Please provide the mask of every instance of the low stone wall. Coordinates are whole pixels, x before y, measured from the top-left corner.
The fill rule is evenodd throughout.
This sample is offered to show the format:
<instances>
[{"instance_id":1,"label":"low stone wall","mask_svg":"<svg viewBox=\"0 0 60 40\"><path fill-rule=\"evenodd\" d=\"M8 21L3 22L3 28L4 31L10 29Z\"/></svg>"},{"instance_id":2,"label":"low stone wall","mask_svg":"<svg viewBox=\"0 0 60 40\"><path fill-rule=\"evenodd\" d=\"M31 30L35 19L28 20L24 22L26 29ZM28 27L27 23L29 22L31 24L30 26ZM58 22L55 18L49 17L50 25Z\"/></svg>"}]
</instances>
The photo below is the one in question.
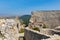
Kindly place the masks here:
<instances>
[{"instance_id":1,"label":"low stone wall","mask_svg":"<svg viewBox=\"0 0 60 40\"><path fill-rule=\"evenodd\" d=\"M24 34L25 40L39 40L43 39L50 38L50 36L45 34L43 34L37 31L32 30L28 28L25 28L25 33Z\"/></svg>"},{"instance_id":2,"label":"low stone wall","mask_svg":"<svg viewBox=\"0 0 60 40\"><path fill-rule=\"evenodd\" d=\"M55 33L54 34L60 35L60 31L55 30L51 30Z\"/></svg>"}]
</instances>

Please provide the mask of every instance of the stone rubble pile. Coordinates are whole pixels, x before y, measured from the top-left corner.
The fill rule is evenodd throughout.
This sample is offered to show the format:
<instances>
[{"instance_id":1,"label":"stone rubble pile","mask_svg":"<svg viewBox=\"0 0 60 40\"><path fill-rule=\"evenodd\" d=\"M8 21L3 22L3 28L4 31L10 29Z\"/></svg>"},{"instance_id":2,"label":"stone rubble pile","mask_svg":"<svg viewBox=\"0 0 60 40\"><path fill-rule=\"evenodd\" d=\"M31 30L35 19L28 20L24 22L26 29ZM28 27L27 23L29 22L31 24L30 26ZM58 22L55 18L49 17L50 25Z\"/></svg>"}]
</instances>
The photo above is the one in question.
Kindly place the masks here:
<instances>
[{"instance_id":1,"label":"stone rubble pile","mask_svg":"<svg viewBox=\"0 0 60 40\"><path fill-rule=\"evenodd\" d=\"M17 25L16 21L13 19L0 19L0 40L18 40L18 30L16 25Z\"/></svg>"}]
</instances>

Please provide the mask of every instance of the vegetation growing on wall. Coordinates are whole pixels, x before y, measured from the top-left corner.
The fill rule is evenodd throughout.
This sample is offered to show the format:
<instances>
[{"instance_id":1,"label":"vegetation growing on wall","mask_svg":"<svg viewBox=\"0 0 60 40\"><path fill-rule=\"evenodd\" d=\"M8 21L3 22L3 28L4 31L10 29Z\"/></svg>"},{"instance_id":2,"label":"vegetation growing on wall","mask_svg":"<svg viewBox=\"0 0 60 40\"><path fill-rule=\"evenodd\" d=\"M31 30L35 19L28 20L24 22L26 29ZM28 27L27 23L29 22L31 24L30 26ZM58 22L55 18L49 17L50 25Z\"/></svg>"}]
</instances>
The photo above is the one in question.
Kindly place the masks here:
<instances>
[{"instance_id":1,"label":"vegetation growing on wall","mask_svg":"<svg viewBox=\"0 0 60 40\"><path fill-rule=\"evenodd\" d=\"M43 24L43 28L47 28L46 24Z\"/></svg>"},{"instance_id":2,"label":"vegetation growing on wall","mask_svg":"<svg viewBox=\"0 0 60 40\"><path fill-rule=\"evenodd\" d=\"M31 29L34 29L32 30L40 31L38 27L35 27Z\"/></svg>"},{"instance_id":3,"label":"vegetation growing on wall","mask_svg":"<svg viewBox=\"0 0 60 40\"><path fill-rule=\"evenodd\" d=\"M22 27L19 32L20 33L24 33L24 29Z\"/></svg>"}]
</instances>

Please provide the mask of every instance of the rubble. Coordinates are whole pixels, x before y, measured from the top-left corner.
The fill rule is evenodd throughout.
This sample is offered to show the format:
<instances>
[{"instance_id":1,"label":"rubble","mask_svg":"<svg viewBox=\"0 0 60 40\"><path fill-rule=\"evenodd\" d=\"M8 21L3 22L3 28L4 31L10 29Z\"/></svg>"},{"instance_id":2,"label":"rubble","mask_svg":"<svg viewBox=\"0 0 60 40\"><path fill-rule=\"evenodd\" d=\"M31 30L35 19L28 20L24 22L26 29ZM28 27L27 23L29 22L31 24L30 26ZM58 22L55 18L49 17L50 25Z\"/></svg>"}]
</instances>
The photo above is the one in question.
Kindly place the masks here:
<instances>
[{"instance_id":1,"label":"rubble","mask_svg":"<svg viewBox=\"0 0 60 40\"><path fill-rule=\"evenodd\" d=\"M0 29L1 33L0 33L2 36L0 39L1 40L18 40L18 29L16 25L17 25L16 21L13 19L0 19Z\"/></svg>"}]
</instances>

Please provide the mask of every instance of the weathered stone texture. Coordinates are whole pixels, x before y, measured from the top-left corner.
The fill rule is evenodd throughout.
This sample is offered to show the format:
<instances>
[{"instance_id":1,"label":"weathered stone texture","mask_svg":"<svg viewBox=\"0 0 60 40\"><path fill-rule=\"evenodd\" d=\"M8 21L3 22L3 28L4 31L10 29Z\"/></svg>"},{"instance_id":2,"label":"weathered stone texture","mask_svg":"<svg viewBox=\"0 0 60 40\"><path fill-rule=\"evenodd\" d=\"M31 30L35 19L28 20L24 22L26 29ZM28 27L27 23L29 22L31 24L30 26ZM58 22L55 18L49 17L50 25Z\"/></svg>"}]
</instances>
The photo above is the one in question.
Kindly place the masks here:
<instances>
[{"instance_id":1,"label":"weathered stone texture","mask_svg":"<svg viewBox=\"0 0 60 40\"><path fill-rule=\"evenodd\" d=\"M53 35L55 36L51 36L51 38L45 39L42 40L60 40L60 36L58 35Z\"/></svg>"},{"instance_id":2,"label":"weathered stone texture","mask_svg":"<svg viewBox=\"0 0 60 40\"><path fill-rule=\"evenodd\" d=\"M50 38L51 37L43 34L40 34L39 32L32 30L28 28L26 28L24 34L25 40L38 40Z\"/></svg>"},{"instance_id":3,"label":"weathered stone texture","mask_svg":"<svg viewBox=\"0 0 60 40\"><path fill-rule=\"evenodd\" d=\"M16 25L17 25L16 21L13 19L0 19L0 25L1 23L0 28L0 36L3 36L1 37L0 38L0 40L18 40L18 29Z\"/></svg>"},{"instance_id":4,"label":"weathered stone texture","mask_svg":"<svg viewBox=\"0 0 60 40\"><path fill-rule=\"evenodd\" d=\"M58 9L57 11L53 10L54 11L40 11L32 12L31 18L30 21L32 23L36 23L41 22L50 28L54 28L58 26L60 26L60 11Z\"/></svg>"}]
</instances>

